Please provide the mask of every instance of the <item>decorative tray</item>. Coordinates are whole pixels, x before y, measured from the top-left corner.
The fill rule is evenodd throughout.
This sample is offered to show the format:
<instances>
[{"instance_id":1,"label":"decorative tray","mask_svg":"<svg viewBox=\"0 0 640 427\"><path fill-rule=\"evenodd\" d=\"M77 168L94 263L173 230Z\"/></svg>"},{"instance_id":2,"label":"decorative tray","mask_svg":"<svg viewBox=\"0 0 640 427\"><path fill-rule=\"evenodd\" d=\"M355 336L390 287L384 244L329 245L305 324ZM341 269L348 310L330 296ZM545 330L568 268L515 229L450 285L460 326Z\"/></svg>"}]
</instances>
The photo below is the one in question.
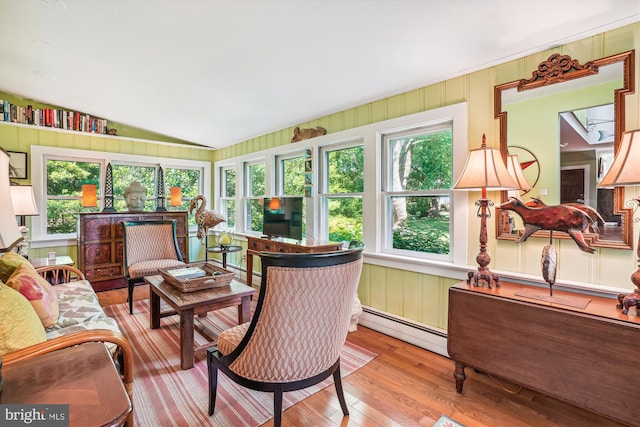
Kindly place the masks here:
<instances>
[{"instance_id":1,"label":"decorative tray","mask_svg":"<svg viewBox=\"0 0 640 427\"><path fill-rule=\"evenodd\" d=\"M217 266L210 262L201 262L199 263L192 263L180 268L160 269L160 273L166 282L174 286L183 292L190 292L217 287L228 286L234 277L235 273Z\"/></svg>"}]
</instances>

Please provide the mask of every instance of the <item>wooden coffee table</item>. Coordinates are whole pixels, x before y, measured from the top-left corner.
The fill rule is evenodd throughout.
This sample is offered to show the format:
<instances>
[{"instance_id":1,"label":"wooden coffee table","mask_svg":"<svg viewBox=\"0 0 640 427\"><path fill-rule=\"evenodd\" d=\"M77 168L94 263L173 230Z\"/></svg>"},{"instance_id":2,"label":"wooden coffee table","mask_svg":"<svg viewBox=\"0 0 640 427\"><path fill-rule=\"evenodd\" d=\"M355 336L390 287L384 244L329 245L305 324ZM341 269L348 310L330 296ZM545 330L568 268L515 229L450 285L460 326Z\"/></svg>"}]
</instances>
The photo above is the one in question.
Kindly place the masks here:
<instances>
[{"instance_id":1,"label":"wooden coffee table","mask_svg":"<svg viewBox=\"0 0 640 427\"><path fill-rule=\"evenodd\" d=\"M196 353L203 352L212 344L196 346L194 340L194 315L232 306L238 306L238 319L240 324L250 320L250 305L251 299L256 290L239 282L234 280L227 286L190 292L183 292L165 281L161 275L146 276L144 280L150 285L150 329L160 328L160 321L161 317L177 314L180 316L180 336L181 368L186 370L193 367ZM160 301L161 297L174 311L164 313L160 313Z\"/></svg>"}]
</instances>

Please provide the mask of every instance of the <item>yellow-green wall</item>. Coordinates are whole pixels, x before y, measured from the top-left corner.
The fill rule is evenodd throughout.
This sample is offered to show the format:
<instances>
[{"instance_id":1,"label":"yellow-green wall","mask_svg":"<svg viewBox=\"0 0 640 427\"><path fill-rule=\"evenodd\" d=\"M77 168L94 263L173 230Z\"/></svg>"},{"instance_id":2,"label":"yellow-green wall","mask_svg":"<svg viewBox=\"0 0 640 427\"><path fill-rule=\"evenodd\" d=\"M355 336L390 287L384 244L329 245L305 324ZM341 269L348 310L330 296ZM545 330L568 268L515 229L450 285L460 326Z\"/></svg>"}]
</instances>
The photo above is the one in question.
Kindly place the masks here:
<instances>
[{"instance_id":1,"label":"yellow-green wall","mask_svg":"<svg viewBox=\"0 0 640 427\"><path fill-rule=\"evenodd\" d=\"M640 48L640 22L522 58L327 116L298 125L302 128L320 126L332 133L410 114L464 102L468 104L470 147L479 145L482 134L487 134L488 145L498 147L499 128L493 110L493 89L496 85L523 78L528 78L533 70L553 53L567 54L581 62L585 62L629 50ZM212 152L188 148L90 135L81 135L5 125L0 127L0 145L9 150L26 151L34 144L196 160L207 160L212 162L290 143L294 127L265 135ZM366 264L363 271L359 292L363 304L412 320L442 329L446 329L447 288L458 279ZM580 253L572 242L563 241L558 244L564 277L587 283L599 283L614 286L630 286L627 279L619 280L628 273L613 275L611 280L604 278L606 272L632 272L634 265L633 251L600 249L596 256ZM492 268L521 274L540 275L540 252L545 243L538 239L531 239L524 244L517 245L511 241L496 241L493 231L495 226L492 218L489 222L490 237L489 252L492 258ZM640 127L638 94L626 97L627 107L626 128L631 129ZM479 220L470 214L468 237L469 245L468 258L471 265L478 251ZM489 197L496 201L499 194L490 192ZM75 248L68 248L67 253L74 256ZM50 249L45 249L35 253L40 256ZM638 58L636 54L635 70L639 69ZM54 248L62 254L66 248Z\"/></svg>"},{"instance_id":2,"label":"yellow-green wall","mask_svg":"<svg viewBox=\"0 0 640 427\"><path fill-rule=\"evenodd\" d=\"M337 113L298 125L303 128L321 126L332 133L381 121L462 102L468 102L470 147L479 145L482 134L486 134L489 145L499 147L499 128L494 116L494 86L516 80L530 77L533 70L553 53L567 54L582 63L626 51L640 48L640 23L637 23L479 71ZM446 329L447 288L458 280L369 264L365 264L358 295L364 305L438 328ZM564 277L568 280L633 289L627 277L634 269L633 250L602 249L594 256L580 252L571 240L558 242ZM492 258L492 268L535 277L540 277L540 254L545 242L536 238L519 245L511 241L496 241L494 231L493 217L489 222L490 237L489 252ZM291 127L218 150L213 154L216 161L290 143L294 131ZM640 127L638 93L626 97L626 128L631 129ZM468 242L478 242L479 222L474 215L470 215ZM468 263L473 264L478 251L477 244L469 243ZM490 193L489 198L499 201L499 195ZM638 59L640 55L636 54L635 70L639 70ZM627 189L627 199L633 195ZM559 176L552 182L559 183Z\"/></svg>"}]
</instances>

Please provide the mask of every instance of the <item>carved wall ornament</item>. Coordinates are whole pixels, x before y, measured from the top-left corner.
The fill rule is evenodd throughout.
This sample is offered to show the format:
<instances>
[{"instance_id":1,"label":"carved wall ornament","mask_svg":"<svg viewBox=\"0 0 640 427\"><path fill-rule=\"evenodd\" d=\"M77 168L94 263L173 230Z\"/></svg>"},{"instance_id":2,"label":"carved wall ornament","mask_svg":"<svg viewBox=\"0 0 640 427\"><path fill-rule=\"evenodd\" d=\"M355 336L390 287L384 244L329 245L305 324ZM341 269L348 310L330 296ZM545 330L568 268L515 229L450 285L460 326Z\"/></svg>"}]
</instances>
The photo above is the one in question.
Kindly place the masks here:
<instances>
[{"instance_id":1,"label":"carved wall ornament","mask_svg":"<svg viewBox=\"0 0 640 427\"><path fill-rule=\"evenodd\" d=\"M582 64L577 60L573 59L568 55L562 55L555 53L550 56L547 60L540 63L535 71L533 71L530 80L522 79L518 87L519 91L555 83L559 83L581 77L598 73L599 67L592 61Z\"/></svg>"},{"instance_id":2,"label":"carved wall ornament","mask_svg":"<svg viewBox=\"0 0 640 427\"><path fill-rule=\"evenodd\" d=\"M297 126L294 130L294 135L291 142L296 142L312 138L323 135L327 133L326 129L319 126L315 128L301 129Z\"/></svg>"}]
</instances>

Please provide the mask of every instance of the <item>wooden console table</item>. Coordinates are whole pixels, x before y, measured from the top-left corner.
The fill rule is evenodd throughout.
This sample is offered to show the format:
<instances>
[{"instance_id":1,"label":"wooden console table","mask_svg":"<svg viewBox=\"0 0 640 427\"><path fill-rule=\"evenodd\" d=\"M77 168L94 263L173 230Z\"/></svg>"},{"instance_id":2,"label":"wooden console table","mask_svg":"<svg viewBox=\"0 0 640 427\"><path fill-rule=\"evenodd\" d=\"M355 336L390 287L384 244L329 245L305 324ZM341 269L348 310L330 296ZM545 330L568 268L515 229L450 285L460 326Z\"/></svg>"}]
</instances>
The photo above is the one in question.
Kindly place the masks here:
<instances>
[{"instance_id":1,"label":"wooden console table","mask_svg":"<svg viewBox=\"0 0 640 427\"><path fill-rule=\"evenodd\" d=\"M498 288L471 287L463 282L449 289L448 334L448 352L455 365L454 376L458 393L462 392L466 366L491 374L628 425L637 425L640 415L635 369L640 359L638 344L640 340L640 316L633 309L625 316L616 307L617 300L554 290L554 296L573 297L577 296L590 298L588 305L583 309L523 297L515 294L537 288L505 282Z\"/></svg>"},{"instance_id":2,"label":"wooden console table","mask_svg":"<svg viewBox=\"0 0 640 427\"><path fill-rule=\"evenodd\" d=\"M304 240L299 244L296 243L297 241L290 239L271 239L251 237L247 237L247 249L246 253L247 271L247 285L252 287L253 263L253 256L263 252L306 253L329 252L336 251L342 249L342 243L334 242L321 242L308 239Z\"/></svg>"}]
</instances>

